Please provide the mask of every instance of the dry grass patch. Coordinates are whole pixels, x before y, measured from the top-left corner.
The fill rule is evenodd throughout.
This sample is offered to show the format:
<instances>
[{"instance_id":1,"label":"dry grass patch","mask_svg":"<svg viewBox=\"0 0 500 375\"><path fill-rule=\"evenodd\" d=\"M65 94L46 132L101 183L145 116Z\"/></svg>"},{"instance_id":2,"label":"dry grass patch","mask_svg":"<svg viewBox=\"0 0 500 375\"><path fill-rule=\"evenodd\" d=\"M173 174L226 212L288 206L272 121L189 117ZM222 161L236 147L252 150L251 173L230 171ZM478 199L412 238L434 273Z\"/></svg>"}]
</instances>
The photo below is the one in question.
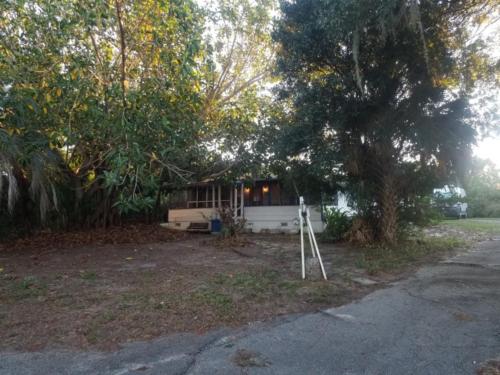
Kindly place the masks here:
<instances>
[{"instance_id":1,"label":"dry grass patch","mask_svg":"<svg viewBox=\"0 0 500 375\"><path fill-rule=\"evenodd\" d=\"M222 245L208 235L191 234L186 236L169 235L172 240L147 243L142 235L136 243L106 244L97 243L80 246L54 243L52 247L16 247L0 253L0 349L37 350L48 348L83 348L112 349L128 341L145 340L177 332L202 332L223 326L238 326L249 322L266 320L282 314L316 311L326 307L338 306L359 298L398 276L399 269L423 254L432 253L435 246L442 247L455 246L456 242L445 245L425 243L425 250L408 248L403 255L378 249L356 249L344 244L321 244L320 247L329 281L300 280L300 253L298 236L284 235L244 235L241 242ZM354 280L383 269L385 274L371 277L379 283L375 285L362 285Z\"/></svg>"},{"instance_id":2,"label":"dry grass patch","mask_svg":"<svg viewBox=\"0 0 500 375\"><path fill-rule=\"evenodd\" d=\"M371 275L375 275L382 272L389 272L407 267L423 261L427 261L431 258L439 258L453 250L466 247L468 243L462 239L451 237L433 237L429 238L413 239L400 242L398 245L390 246L368 246L361 249L357 261L358 266L366 270Z\"/></svg>"}]
</instances>

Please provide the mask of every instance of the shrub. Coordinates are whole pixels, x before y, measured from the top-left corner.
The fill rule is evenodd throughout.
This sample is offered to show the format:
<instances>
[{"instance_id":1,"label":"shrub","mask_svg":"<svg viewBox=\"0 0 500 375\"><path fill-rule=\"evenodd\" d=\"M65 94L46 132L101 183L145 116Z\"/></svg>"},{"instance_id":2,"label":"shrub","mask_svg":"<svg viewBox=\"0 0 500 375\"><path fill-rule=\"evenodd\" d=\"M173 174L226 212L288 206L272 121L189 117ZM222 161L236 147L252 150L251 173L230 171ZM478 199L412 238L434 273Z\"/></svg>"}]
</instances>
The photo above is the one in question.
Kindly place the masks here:
<instances>
[{"instance_id":1,"label":"shrub","mask_svg":"<svg viewBox=\"0 0 500 375\"><path fill-rule=\"evenodd\" d=\"M470 217L498 218L500 218L500 197L489 196L485 194L484 196L476 195L472 195L468 198L468 202L470 202L468 208ZM500 192L498 195L500 196Z\"/></svg>"},{"instance_id":2,"label":"shrub","mask_svg":"<svg viewBox=\"0 0 500 375\"><path fill-rule=\"evenodd\" d=\"M469 216L474 217L500 217L500 169L491 163L486 161L476 160L477 165L475 167L472 171L472 176L470 176L466 184L467 198L469 212Z\"/></svg>"},{"instance_id":3,"label":"shrub","mask_svg":"<svg viewBox=\"0 0 500 375\"><path fill-rule=\"evenodd\" d=\"M239 218L234 216L234 210L230 207L222 207L218 209L218 214L222 223L222 227L221 234L223 238L231 237L235 237L239 234L244 231L244 228L247 221L243 218Z\"/></svg>"},{"instance_id":4,"label":"shrub","mask_svg":"<svg viewBox=\"0 0 500 375\"><path fill-rule=\"evenodd\" d=\"M424 196L420 197L417 197L412 200L400 208L400 214L399 218L403 227L409 224L413 224L419 226L427 226L439 222L444 218L443 215L445 204L450 204L450 201L439 196L433 199L431 196ZM404 232L407 228L402 228Z\"/></svg>"},{"instance_id":5,"label":"shrub","mask_svg":"<svg viewBox=\"0 0 500 375\"><path fill-rule=\"evenodd\" d=\"M347 215L343 212L337 209L333 208L327 208L324 213L325 220L326 222L326 226L321 238L325 241L339 241L345 238L346 233L348 232L351 227L352 223L352 219Z\"/></svg>"}]
</instances>

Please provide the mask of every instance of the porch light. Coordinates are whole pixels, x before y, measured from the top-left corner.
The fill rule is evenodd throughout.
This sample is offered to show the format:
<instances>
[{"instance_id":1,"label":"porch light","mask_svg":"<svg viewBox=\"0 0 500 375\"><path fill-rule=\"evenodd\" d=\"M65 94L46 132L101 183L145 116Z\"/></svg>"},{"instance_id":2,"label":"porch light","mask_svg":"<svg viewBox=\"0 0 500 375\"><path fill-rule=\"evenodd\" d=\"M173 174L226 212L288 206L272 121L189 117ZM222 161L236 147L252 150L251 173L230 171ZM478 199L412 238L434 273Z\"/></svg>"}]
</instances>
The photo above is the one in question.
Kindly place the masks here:
<instances>
[{"instance_id":1,"label":"porch light","mask_svg":"<svg viewBox=\"0 0 500 375\"><path fill-rule=\"evenodd\" d=\"M262 187L262 188L263 193L268 193L269 191L269 186L265 185Z\"/></svg>"},{"instance_id":2,"label":"porch light","mask_svg":"<svg viewBox=\"0 0 500 375\"><path fill-rule=\"evenodd\" d=\"M244 191L246 194L250 193L250 187L246 187L245 186Z\"/></svg>"}]
</instances>

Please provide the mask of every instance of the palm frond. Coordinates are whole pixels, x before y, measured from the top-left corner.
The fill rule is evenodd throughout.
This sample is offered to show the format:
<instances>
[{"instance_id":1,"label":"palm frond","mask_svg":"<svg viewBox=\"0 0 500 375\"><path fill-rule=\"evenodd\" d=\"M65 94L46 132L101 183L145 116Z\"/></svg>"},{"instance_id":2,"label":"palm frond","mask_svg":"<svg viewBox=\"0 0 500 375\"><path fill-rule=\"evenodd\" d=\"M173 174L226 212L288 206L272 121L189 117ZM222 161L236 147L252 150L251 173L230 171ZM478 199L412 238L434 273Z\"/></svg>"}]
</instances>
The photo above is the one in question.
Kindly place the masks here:
<instances>
[{"instance_id":1,"label":"palm frond","mask_svg":"<svg viewBox=\"0 0 500 375\"><path fill-rule=\"evenodd\" d=\"M16 140L3 129L0 129L0 197L3 195L5 186L4 181L7 180L7 203L8 211L12 214L14 210L15 204L19 196L19 187L14 173L15 161L18 154L18 149Z\"/></svg>"},{"instance_id":2,"label":"palm frond","mask_svg":"<svg viewBox=\"0 0 500 375\"><path fill-rule=\"evenodd\" d=\"M58 203L57 192L55 186L55 182L58 176L57 160L57 156L50 151L35 153L31 158L30 167L31 174L30 189L30 193L33 200L38 202L39 208L40 219L42 223L46 223L47 213L52 209L58 210Z\"/></svg>"}]
</instances>

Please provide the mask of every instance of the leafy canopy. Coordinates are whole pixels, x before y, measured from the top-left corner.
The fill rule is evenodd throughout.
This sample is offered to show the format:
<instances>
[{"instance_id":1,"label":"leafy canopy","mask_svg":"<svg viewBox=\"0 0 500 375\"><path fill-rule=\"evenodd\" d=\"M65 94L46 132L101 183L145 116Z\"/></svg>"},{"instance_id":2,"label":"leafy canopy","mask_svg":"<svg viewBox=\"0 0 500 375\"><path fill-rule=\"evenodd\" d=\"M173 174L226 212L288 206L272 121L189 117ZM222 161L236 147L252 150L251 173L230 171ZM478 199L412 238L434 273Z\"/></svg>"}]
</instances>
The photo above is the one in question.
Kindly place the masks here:
<instances>
[{"instance_id":1,"label":"leafy canopy","mask_svg":"<svg viewBox=\"0 0 500 375\"><path fill-rule=\"evenodd\" d=\"M8 209L26 223L26 217L35 218L34 222L54 221L63 224L67 222L104 225L114 222L123 214L157 211L168 195L168 190L192 180L217 172L222 152L237 149L250 135L259 115L259 101L254 87L266 74L257 70L257 61L262 62L271 42L263 26L269 23L270 2L219 3L217 9L202 7L192 0L143 1L119 0L52 1L48 0L9 0L0 3L0 171L0 209ZM229 145L215 152L210 147L223 132L231 135ZM215 16L223 20L223 27L215 28L214 34L207 33ZM225 46L228 37L236 41L232 49Z\"/></svg>"},{"instance_id":2,"label":"leafy canopy","mask_svg":"<svg viewBox=\"0 0 500 375\"><path fill-rule=\"evenodd\" d=\"M437 180L457 177L470 151L476 132L470 120L469 95L480 81L491 81L495 67L479 47L480 40L467 45L468 22L483 22L494 5L493 1L466 1L458 2L398 0L361 1L325 0L299 0L292 2L282 1L282 17L273 36L281 45L277 68L282 76L281 97L293 106L293 113L288 124L281 125L280 160L287 156L291 162L309 165L318 177L324 181L323 186L337 184L348 187L362 214L372 218L381 238L391 242L396 239L399 207L417 196L430 191Z\"/></svg>"}]
</instances>

